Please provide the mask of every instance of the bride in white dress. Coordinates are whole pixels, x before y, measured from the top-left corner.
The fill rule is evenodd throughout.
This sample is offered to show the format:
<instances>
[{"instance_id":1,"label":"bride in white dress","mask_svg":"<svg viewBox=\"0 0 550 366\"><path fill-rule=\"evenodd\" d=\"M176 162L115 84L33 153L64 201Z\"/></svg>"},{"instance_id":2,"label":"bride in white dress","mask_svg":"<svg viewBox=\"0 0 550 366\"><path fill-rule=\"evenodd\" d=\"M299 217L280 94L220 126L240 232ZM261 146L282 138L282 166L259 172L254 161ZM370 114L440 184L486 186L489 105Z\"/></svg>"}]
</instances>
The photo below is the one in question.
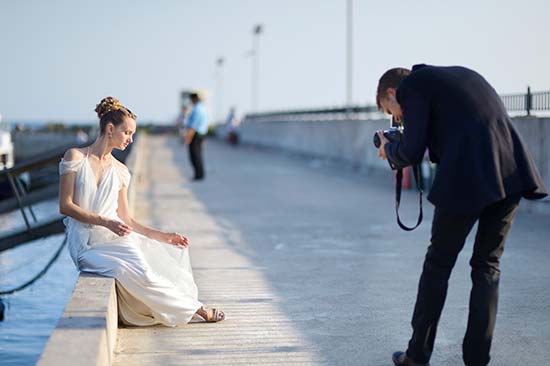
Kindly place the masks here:
<instances>
[{"instance_id":1,"label":"bride in white dress","mask_svg":"<svg viewBox=\"0 0 550 366\"><path fill-rule=\"evenodd\" d=\"M131 215L128 208L127 191L131 177L127 168L111 155L113 149L124 150L132 141L132 137L136 130L136 116L115 98L106 97L97 105L96 111L100 120L100 135L92 145L79 149L74 148L67 151L60 163L60 213L67 216L65 220L71 257L79 270L116 279L119 317L126 324L140 326L159 324L170 326L183 325L196 318L210 323L225 320L224 312L214 308L206 309L198 299L198 290L193 278L189 256L187 239L179 233L168 233L153 229L137 222Z\"/></svg>"}]
</instances>

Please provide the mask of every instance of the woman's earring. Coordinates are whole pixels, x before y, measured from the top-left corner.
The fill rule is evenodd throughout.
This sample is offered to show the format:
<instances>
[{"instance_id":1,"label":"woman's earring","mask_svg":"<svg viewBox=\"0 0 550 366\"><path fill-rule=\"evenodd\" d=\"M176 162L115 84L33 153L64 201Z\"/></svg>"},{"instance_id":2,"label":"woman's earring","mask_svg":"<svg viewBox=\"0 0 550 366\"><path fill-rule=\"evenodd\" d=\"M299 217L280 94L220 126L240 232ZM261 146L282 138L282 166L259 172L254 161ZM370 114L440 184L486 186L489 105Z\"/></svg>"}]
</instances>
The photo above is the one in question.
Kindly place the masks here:
<instances>
[{"instance_id":1,"label":"woman's earring","mask_svg":"<svg viewBox=\"0 0 550 366\"><path fill-rule=\"evenodd\" d=\"M112 138L112 133L108 133L108 137L111 138Z\"/></svg>"}]
</instances>

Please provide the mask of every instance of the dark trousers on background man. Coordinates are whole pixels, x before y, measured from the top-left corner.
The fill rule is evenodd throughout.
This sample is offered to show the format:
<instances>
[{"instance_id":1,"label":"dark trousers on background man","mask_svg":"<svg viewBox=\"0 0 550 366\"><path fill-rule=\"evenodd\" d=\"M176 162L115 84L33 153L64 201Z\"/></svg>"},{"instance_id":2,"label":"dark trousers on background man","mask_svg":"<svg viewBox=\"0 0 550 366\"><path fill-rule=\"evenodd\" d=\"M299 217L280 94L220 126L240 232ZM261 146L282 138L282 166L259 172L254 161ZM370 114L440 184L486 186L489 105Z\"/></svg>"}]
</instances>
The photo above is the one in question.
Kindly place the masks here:
<instances>
[{"instance_id":1,"label":"dark trousers on background man","mask_svg":"<svg viewBox=\"0 0 550 366\"><path fill-rule=\"evenodd\" d=\"M189 152L190 160L194 170L195 175L193 179L198 180L204 179L204 170L203 159L202 148L204 137L196 132L189 146Z\"/></svg>"},{"instance_id":2,"label":"dark trousers on background man","mask_svg":"<svg viewBox=\"0 0 550 366\"><path fill-rule=\"evenodd\" d=\"M468 326L463 342L463 358L466 365L477 366L487 365L490 359L489 354L496 319L500 270L499 262L503 252L505 240L511 227L520 199L519 194L497 202L485 208L481 212L474 214L452 214L442 212L436 208L433 217L431 244L428 248L419 285L417 299L412 320L413 334L408 346L407 356L418 363L428 363L433 349L437 327L447 294L448 280L457 258L464 245L465 241L475 222L479 220L471 261L470 259L472 286L470 296Z\"/></svg>"}]
</instances>

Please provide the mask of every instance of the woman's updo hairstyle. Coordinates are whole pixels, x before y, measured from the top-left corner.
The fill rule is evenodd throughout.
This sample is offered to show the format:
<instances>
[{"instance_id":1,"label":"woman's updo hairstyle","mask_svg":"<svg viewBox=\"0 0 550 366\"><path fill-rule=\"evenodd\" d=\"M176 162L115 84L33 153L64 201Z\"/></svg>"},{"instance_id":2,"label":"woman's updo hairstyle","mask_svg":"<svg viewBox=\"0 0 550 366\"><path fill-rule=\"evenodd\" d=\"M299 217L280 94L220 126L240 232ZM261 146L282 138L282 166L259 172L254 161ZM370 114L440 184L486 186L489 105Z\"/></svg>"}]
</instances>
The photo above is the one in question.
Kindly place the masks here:
<instances>
[{"instance_id":1,"label":"woman's updo hairstyle","mask_svg":"<svg viewBox=\"0 0 550 366\"><path fill-rule=\"evenodd\" d=\"M97 104L95 110L100 120L100 134L105 134L106 127L109 122L116 126L120 125L124 122L124 118L127 117L134 119L134 121L138 117L134 114L127 108L122 105L118 99L109 96L101 100L99 104Z\"/></svg>"}]
</instances>

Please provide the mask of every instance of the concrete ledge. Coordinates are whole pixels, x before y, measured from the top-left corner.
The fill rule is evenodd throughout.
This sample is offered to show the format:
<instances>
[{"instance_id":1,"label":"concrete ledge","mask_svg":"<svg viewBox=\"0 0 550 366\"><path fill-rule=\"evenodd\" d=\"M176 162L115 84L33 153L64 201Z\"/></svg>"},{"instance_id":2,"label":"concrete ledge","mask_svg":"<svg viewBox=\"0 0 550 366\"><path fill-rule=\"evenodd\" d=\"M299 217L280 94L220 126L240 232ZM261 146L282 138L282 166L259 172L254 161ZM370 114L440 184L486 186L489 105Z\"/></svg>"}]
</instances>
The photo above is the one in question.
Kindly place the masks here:
<instances>
[{"instance_id":1,"label":"concrete ledge","mask_svg":"<svg viewBox=\"0 0 550 366\"><path fill-rule=\"evenodd\" d=\"M117 306L115 284L114 279L86 273L82 273L79 277L71 298L68 303L37 364L41 366L60 366L67 365L90 366L111 365L117 334Z\"/></svg>"},{"instance_id":2,"label":"concrete ledge","mask_svg":"<svg viewBox=\"0 0 550 366\"><path fill-rule=\"evenodd\" d=\"M73 293L62 315L50 337L42 354L37 364L41 366L100 366L111 365L117 338L118 320L118 314L115 279L104 277L88 273L81 273L74 288ZM128 198L131 212L133 213L135 197L135 182L139 179L140 153L146 136L142 133L134 144L131 151L126 160L126 164L133 175L133 182L128 189Z\"/></svg>"}]
</instances>

